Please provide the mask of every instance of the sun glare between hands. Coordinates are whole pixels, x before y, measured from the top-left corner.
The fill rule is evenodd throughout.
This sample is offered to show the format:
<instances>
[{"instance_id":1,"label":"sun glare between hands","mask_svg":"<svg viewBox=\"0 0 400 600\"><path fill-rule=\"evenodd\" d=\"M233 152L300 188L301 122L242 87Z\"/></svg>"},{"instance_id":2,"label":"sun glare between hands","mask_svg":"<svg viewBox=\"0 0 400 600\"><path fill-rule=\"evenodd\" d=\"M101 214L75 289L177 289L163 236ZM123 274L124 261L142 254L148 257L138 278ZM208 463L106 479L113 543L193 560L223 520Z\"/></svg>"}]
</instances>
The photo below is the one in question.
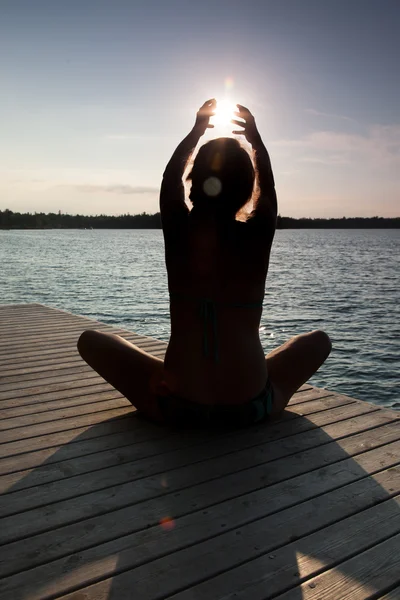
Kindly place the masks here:
<instances>
[{"instance_id":1,"label":"sun glare between hands","mask_svg":"<svg viewBox=\"0 0 400 600\"><path fill-rule=\"evenodd\" d=\"M213 115L212 120L213 124L217 127L230 127L232 126L231 122L234 117L235 119L235 112L238 110L236 105L232 102L226 99L222 99L224 100L217 101L217 105L214 116Z\"/></svg>"}]
</instances>

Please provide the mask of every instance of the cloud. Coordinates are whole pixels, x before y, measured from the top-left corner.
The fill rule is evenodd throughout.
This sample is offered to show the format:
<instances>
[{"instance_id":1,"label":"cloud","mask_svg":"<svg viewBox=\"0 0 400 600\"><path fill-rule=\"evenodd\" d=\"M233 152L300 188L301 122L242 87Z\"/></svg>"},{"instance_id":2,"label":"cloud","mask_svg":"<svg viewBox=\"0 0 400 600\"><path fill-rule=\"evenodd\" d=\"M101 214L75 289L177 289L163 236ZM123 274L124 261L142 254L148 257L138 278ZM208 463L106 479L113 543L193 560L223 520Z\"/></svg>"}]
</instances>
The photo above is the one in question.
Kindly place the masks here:
<instances>
[{"instance_id":1,"label":"cloud","mask_svg":"<svg viewBox=\"0 0 400 600\"><path fill-rule=\"evenodd\" d=\"M133 136L125 134L111 134L104 136L106 140L121 141L135 139L135 136Z\"/></svg>"},{"instance_id":2,"label":"cloud","mask_svg":"<svg viewBox=\"0 0 400 600\"><path fill-rule=\"evenodd\" d=\"M298 158L298 162L305 163L315 164L330 165L344 165L349 164L349 160L347 160L343 155L337 155L333 154L328 156L322 157L324 156L302 156Z\"/></svg>"},{"instance_id":3,"label":"cloud","mask_svg":"<svg viewBox=\"0 0 400 600\"><path fill-rule=\"evenodd\" d=\"M332 113L328 113L319 111L311 108L307 109L306 108L304 112L305 112L312 115L320 117L334 118L351 122L356 122L355 120L349 117Z\"/></svg>"},{"instance_id":4,"label":"cloud","mask_svg":"<svg viewBox=\"0 0 400 600\"><path fill-rule=\"evenodd\" d=\"M91 184L77 184L73 185L61 186L72 188L77 191L87 193L110 193L126 195L138 195L159 193L159 188L142 186L135 186L124 184L111 184L107 185Z\"/></svg>"},{"instance_id":5,"label":"cloud","mask_svg":"<svg viewBox=\"0 0 400 600\"><path fill-rule=\"evenodd\" d=\"M300 139L275 141L272 145L276 147L300 152L300 156L297 158L298 162L310 162L328 164L352 164L357 163L374 168L400 168L400 125L392 125L388 126L374 125L363 135L332 131L316 131Z\"/></svg>"},{"instance_id":6,"label":"cloud","mask_svg":"<svg viewBox=\"0 0 400 600\"><path fill-rule=\"evenodd\" d=\"M17 177L13 178L9 178L8 183L12 185L17 184L29 184L34 183L32 184L42 183L46 183L46 180L40 178L32 177Z\"/></svg>"}]
</instances>

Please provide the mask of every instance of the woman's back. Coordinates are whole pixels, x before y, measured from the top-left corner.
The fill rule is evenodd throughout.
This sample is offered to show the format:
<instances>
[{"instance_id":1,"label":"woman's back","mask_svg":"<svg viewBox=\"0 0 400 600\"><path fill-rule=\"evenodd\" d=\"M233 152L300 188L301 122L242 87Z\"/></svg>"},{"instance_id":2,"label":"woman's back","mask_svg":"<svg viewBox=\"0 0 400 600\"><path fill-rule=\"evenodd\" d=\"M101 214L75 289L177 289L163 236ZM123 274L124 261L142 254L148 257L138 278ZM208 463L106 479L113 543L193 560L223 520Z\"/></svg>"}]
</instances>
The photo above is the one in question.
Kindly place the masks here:
<instances>
[{"instance_id":1,"label":"woman's back","mask_svg":"<svg viewBox=\"0 0 400 600\"><path fill-rule=\"evenodd\" d=\"M259 392L266 380L266 369L265 360L259 337L259 326L262 310L262 303L273 231L261 234L251 224L229 219L220 219L193 209L191 213L183 215L173 237L166 236L166 256L171 306L171 337L165 360L165 381L172 392L197 402L208 403L240 403Z\"/></svg>"}]
</instances>

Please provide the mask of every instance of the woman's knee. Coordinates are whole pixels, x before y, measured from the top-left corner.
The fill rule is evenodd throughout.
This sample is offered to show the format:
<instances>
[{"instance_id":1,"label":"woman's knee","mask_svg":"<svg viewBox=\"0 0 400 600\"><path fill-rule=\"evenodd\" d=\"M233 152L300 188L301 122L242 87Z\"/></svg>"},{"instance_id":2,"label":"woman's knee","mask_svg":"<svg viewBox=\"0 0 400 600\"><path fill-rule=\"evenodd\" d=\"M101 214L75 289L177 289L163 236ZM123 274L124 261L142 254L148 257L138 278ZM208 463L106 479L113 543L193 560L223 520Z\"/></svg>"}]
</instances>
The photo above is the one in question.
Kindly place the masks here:
<instances>
[{"instance_id":1,"label":"woman's knee","mask_svg":"<svg viewBox=\"0 0 400 600\"><path fill-rule=\"evenodd\" d=\"M85 354L86 356L87 351L91 349L98 338L99 332L92 330L85 330L80 336L77 343L77 347L78 351L83 358Z\"/></svg>"},{"instance_id":2,"label":"woman's knee","mask_svg":"<svg viewBox=\"0 0 400 600\"><path fill-rule=\"evenodd\" d=\"M320 330L314 330L311 334L313 338L313 342L317 347L319 352L324 356L324 361L328 357L332 349L332 343L329 336L324 331Z\"/></svg>"}]
</instances>

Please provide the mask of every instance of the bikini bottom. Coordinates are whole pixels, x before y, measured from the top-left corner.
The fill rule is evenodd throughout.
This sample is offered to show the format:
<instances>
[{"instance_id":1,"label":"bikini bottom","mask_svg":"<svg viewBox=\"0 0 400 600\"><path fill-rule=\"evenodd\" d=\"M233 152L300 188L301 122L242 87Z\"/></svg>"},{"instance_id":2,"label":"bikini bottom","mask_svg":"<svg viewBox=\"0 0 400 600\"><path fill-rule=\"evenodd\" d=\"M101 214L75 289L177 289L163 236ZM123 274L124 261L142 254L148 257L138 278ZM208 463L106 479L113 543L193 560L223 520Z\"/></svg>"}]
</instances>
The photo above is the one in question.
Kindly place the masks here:
<instances>
[{"instance_id":1,"label":"bikini bottom","mask_svg":"<svg viewBox=\"0 0 400 600\"><path fill-rule=\"evenodd\" d=\"M272 412L273 400L273 391L271 383L268 379L266 385L258 395L251 400L241 404L216 404L212 405L193 402L170 394L157 397L159 407L165 421L169 424L180 427L218 427L239 428L266 421Z\"/></svg>"}]
</instances>

